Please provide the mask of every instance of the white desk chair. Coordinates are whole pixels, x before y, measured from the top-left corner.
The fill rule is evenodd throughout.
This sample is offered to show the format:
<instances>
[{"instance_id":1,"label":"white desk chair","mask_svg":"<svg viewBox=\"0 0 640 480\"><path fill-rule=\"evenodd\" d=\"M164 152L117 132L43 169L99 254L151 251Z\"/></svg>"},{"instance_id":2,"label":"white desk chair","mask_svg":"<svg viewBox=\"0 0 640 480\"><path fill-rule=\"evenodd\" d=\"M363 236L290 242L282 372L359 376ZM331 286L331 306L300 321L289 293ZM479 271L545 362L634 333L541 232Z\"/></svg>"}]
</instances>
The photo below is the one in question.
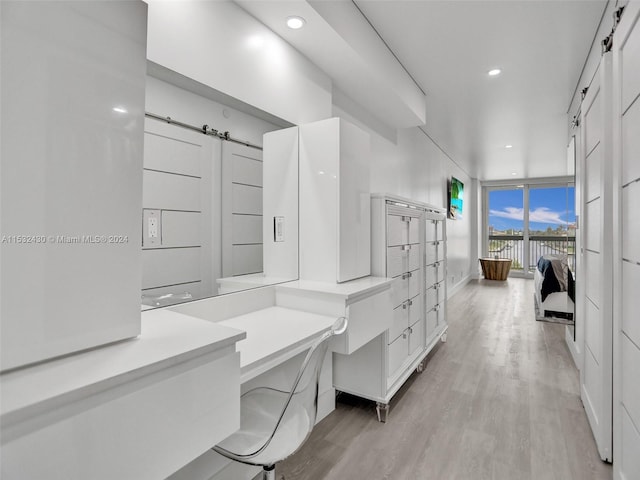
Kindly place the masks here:
<instances>
[{"instance_id":1,"label":"white desk chair","mask_svg":"<svg viewBox=\"0 0 640 480\"><path fill-rule=\"evenodd\" d=\"M258 387L248 391L241 396L241 425L239 430L212 448L218 453L233 460L247 464L263 467L263 480L275 480L275 464L296 452L308 438L315 423L317 413L318 385L321 367L328 348L329 341L332 336L341 334L347 329L347 318L341 317L334 324L329 331L325 332L310 348L301 366L290 391L283 391L267 387Z\"/></svg>"}]
</instances>

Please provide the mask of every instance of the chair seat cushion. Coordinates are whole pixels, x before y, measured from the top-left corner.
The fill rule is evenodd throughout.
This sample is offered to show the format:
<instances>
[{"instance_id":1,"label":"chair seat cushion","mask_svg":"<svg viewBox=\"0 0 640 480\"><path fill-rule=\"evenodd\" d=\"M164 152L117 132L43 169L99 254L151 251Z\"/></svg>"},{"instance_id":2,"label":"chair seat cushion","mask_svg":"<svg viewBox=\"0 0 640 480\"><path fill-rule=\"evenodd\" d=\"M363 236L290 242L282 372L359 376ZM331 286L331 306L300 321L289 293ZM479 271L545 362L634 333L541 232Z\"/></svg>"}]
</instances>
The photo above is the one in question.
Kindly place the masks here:
<instances>
[{"instance_id":1,"label":"chair seat cushion","mask_svg":"<svg viewBox=\"0 0 640 480\"><path fill-rule=\"evenodd\" d=\"M257 388L244 394L241 399L241 425L239 430L217 445L237 455L248 455L259 449L268 439L274 430L289 394L284 392L268 388ZM292 397L291 402L272 440L265 450L258 455L246 460L246 463L257 465L271 465L286 458L295 452L304 441L309 433L314 419L304 406L300 394L296 393Z\"/></svg>"}]
</instances>

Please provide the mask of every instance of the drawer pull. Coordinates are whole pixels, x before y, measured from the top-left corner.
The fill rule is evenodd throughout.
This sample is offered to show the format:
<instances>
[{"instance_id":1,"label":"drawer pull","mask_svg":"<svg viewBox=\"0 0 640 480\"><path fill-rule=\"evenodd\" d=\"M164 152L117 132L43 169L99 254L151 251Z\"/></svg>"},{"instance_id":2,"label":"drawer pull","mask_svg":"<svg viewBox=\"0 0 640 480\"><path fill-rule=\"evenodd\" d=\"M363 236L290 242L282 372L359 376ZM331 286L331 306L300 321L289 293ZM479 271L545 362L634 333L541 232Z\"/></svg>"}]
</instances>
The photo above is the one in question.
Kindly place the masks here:
<instances>
[{"instance_id":1,"label":"drawer pull","mask_svg":"<svg viewBox=\"0 0 640 480\"><path fill-rule=\"evenodd\" d=\"M410 306L414 305L413 304L412 300L408 300L408 305Z\"/></svg>"},{"instance_id":2,"label":"drawer pull","mask_svg":"<svg viewBox=\"0 0 640 480\"><path fill-rule=\"evenodd\" d=\"M408 272L407 274L408 278L411 278L412 276L412 272Z\"/></svg>"},{"instance_id":3,"label":"drawer pull","mask_svg":"<svg viewBox=\"0 0 640 480\"><path fill-rule=\"evenodd\" d=\"M407 331L405 330L402 335L403 339L406 339L407 337Z\"/></svg>"},{"instance_id":4,"label":"drawer pull","mask_svg":"<svg viewBox=\"0 0 640 480\"><path fill-rule=\"evenodd\" d=\"M402 304L402 308L405 310L406 310L408 305L407 306L407 302L405 302Z\"/></svg>"},{"instance_id":5,"label":"drawer pull","mask_svg":"<svg viewBox=\"0 0 640 480\"><path fill-rule=\"evenodd\" d=\"M402 280L406 280L407 279L409 275L408 273L404 273L403 275L402 273Z\"/></svg>"},{"instance_id":6,"label":"drawer pull","mask_svg":"<svg viewBox=\"0 0 640 480\"><path fill-rule=\"evenodd\" d=\"M413 331L412 327L409 327L409 333L412 334L413 332Z\"/></svg>"},{"instance_id":7,"label":"drawer pull","mask_svg":"<svg viewBox=\"0 0 640 480\"><path fill-rule=\"evenodd\" d=\"M411 245L403 245L402 248L403 251L407 251L411 250Z\"/></svg>"}]
</instances>

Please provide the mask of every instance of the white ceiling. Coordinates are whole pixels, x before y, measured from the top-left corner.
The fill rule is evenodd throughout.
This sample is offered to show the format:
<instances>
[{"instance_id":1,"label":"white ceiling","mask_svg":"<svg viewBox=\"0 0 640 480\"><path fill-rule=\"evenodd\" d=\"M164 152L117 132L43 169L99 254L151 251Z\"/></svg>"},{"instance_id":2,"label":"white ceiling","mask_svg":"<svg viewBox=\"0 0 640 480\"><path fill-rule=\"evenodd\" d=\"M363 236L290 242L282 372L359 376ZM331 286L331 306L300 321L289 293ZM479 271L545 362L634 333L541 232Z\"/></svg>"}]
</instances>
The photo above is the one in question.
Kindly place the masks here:
<instances>
[{"instance_id":1,"label":"white ceiling","mask_svg":"<svg viewBox=\"0 0 640 480\"><path fill-rule=\"evenodd\" d=\"M421 128L462 168L471 176L483 180L548 177L567 175L567 112L581 72L606 4L606 0L469 0L355 0L355 3L426 95L426 123ZM298 45L296 36L282 32L280 16L267 15L271 1L262 1L262 19L255 8L252 13L313 60L316 53L307 40ZM323 9L344 8L344 2L316 1ZM489 78L487 70L501 68L503 74ZM315 49L322 49L323 41L315 32ZM294 5L306 2L279 2ZM358 82L362 89L367 83Z\"/></svg>"}]
</instances>

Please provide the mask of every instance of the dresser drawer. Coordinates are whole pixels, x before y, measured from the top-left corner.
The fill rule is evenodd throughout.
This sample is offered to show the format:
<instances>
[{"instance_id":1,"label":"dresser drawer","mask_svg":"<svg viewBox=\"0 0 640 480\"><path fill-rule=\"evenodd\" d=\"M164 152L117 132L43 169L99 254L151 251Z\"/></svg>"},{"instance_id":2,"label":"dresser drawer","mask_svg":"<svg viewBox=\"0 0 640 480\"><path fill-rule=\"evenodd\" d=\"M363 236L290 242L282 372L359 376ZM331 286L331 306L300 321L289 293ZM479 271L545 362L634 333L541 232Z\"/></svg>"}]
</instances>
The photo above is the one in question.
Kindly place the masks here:
<instances>
[{"instance_id":1,"label":"dresser drawer","mask_svg":"<svg viewBox=\"0 0 640 480\"><path fill-rule=\"evenodd\" d=\"M408 305L409 317L409 326L411 326L422 318L421 311L422 313L422 304L420 295L418 295L407 301Z\"/></svg>"},{"instance_id":2,"label":"dresser drawer","mask_svg":"<svg viewBox=\"0 0 640 480\"><path fill-rule=\"evenodd\" d=\"M442 303L444 299L444 288L443 283L437 283L432 286L426 289L426 307L427 311L438 305Z\"/></svg>"},{"instance_id":3,"label":"dresser drawer","mask_svg":"<svg viewBox=\"0 0 640 480\"><path fill-rule=\"evenodd\" d=\"M438 248L437 242L427 242L425 246L425 265L429 265L435 263L437 260L437 252Z\"/></svg>"},{"instance_id":4,"label":"dresser drawer","mask_svg":"<svg viewBox=\"0 0 640 480\"><path fill-rule=\"evenodd\" d=\"M438 221L429 219L426 219L425 224L425 238L426 242L431 242L437 240L437 229Z\"/></svg>"},{"instance_id":5,"label":"dresser drawer","mask_svg":"<svg viewBox=\"0 0 640 480\"><path fill-rule=\"evenodd\" d=\"M391 289L392 289L392 302L394 308L400 305L408 299L414 297L419 294L420 288L419 270L413 270L415 271L405 273L394 278Z\"/></svg>"},{"instance_id":6,"label":"dresser drawer","mask_svg":"<svg viewBox=\"0 0 640 480\"><path fill-rule=\"evenodd\" d=\"M391 326L389 329L388 343L391 343L395 340L408 328L409 324L409 309L406 302L396 307L393 311L393 318Z\"/></svg>"},{"instance_id":7,"label":"dresser drawer","mask_svg":"<svg viewBox=\"0 0 640 480\"><path fill-rule=\"evenodd\" d=\"M389 214L387 217L387 246L393 246L411 244L418 244L420 241L420 218L405 215Z\"/></svg>"},{"instance_id":8,"label":"dresser drawer","mask_svg":"<svg viewBox=\"0 0 640 480\"><path fill-rule=\"evenodd\" d=\"M400 246L387 247L387 277L395 277L403 273L419 268L419 245L404 245Z\"/></svg>"},{"instance_id":9,"label":"dresser drawer","mask_svg":"<svg viewBox=\"0 0 640 480\"><path fill-rule=\"evenodd\" d=\"M427 289L437 282L437 268L438 267L433 264L425 266L425 285Z\"/></svg>"}]
</instances>

